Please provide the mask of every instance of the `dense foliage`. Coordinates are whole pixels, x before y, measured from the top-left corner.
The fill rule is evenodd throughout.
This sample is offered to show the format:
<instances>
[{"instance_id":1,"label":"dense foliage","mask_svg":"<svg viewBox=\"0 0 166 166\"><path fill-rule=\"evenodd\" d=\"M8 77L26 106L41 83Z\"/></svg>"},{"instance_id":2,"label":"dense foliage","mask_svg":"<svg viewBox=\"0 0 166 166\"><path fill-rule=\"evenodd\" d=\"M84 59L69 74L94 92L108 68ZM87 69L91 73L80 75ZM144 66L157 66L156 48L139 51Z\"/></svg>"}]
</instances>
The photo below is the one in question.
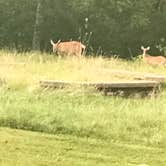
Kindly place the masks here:
<instances>
[{"instance_id":1,"label":"dense foliage","mask_svg":"<svg viewBox=\"0 0 166 166\"><path fill-rule=\"evenodd\" d=\"M52 39L56 41L59 39L64 40L80 40L88 46L88 51L97 54L106 53L107 55L116 54L127 57L135 56L139 54L141 45L150 45L153 53L157 53L158 49L156 49L156 45L161 45L161 38L163 40L166 36L165 32L166 18L166 0L101 0L103 1L95 0L13 0L0 0L0 46L2 48L6 47L19 49L20 50L31 50L33 48L33 39L37 40L41 50L45 50L49 51L51 46L48 40ZM40 4L40 8L36 9ZM37 23L36 19L40 19ZM39 35L35 38L34 35ZM36 16L38 11L38 17Z\"/></svg>"}]
</instances>

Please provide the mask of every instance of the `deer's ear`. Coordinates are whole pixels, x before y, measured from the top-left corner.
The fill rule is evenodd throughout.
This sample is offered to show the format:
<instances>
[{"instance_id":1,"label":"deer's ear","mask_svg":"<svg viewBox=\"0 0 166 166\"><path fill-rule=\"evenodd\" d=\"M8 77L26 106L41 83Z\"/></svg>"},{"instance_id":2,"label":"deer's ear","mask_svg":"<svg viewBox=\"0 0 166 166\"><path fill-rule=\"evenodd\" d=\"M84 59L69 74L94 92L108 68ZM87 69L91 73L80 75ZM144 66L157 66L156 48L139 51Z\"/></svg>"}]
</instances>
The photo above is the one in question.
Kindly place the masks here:
<instances>
[{"instance_id":1,"label":"deer's ear","mask_svg":"<svg viewBox=\"0 0 166 166\"><path fill-rule=\"evenodd\" d=\"M144 50L144 48L145 47L141 46L141 49Z\"/></svg>"},{"instance_id":2,"label":"deer's ear","mask_svg":"<svg viewBox=\"0 0 166 166\"><path fill-rule=\"evenodd\" d=\"M148 45L147 50L150 50L150 47Z\"/></svg>"},{"instance_id":3,"label":"deer's ear","mask_svg":"<svg viewBox=\"0 0 166 166\"><path fill-rule=\"evenodd\" d=\"M62 41L60 40L59 39L57 43L60 43Z\"/></svg>"},{"instance_id":4,"label":"deer's ear","mask_svg":"<svg viewBox=\"0 0 166 166\"><path fill-rule=\"evenodd\" d=\"M51 44L54 45L54 44L53 40L50 40Z\"/></svg>"}]
</instances>

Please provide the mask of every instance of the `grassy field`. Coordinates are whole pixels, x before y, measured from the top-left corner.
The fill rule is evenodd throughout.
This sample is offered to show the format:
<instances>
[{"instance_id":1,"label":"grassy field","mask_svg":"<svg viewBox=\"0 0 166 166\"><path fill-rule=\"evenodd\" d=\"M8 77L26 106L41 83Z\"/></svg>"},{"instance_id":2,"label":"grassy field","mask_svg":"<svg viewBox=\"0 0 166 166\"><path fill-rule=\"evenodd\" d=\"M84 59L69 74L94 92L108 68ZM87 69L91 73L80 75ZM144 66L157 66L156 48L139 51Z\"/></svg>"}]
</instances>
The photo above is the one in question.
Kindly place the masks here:
<instances>
[{"instance_id":1,"label":"grassy field","mask_svg":"<svg viewBox=\"0 0 166 166\"><path fill-rule=\"evenodd\" d=\"M96 58L89 57L85 58L59 58L49 54L31 53L18 53L14 51L8 51L0 50L0 57L0 126L41 132L55 135L59 134L62 136L53 136L7 129L3 127L0 131L1 137L8 142L7 138L15 140L20 139L21 143L15 146L15 142L9 141L11 146L6 146L5 141L1 141L4 152L9 151L9 153L4 153L0 155L0 159L1 165L10 165L14 160L18 160L15 165L24 165L29 161L35 165L42 165L42 160L47 165L54 165L55 161L60 165L94 165L97 163L101 165L124 165L138 165L142 163L146 163L150 166L163 165L166 160L165 154L166 146L166 91L163 87L161 92L157 97L147 98L126 98L111 96L104 96L93 89L75 88L56 90L41 89L39 86L39 80L46 79L66 80L75 81L110 81L133 80L133 75L129 74L118 74L125 70L126 71L144 73L165 74L165 68L150 66L144 63L140 60L130 61L121 60L117 58L104 58L100 57ZM64 147L70 147L70 142L74 148L69 156L65 153ZM57 151L57 139L60 139L59 146L63 143L61 151ZM22 146L28 153L22 154ZM55 149L52 149L51 143L55 145ZM39 139L39 143L35 140L35 136ZM49 150L45 149L48 144ZM96 145L91 147L91 143ZM28 155L31 150L32 154ZM112 157L108 157L110 153ZM64 157L62 154L64 150ZM74 160L75 156L77 160Z\"/></svg>"},{"instance_id":2,"label":"grassy field","mask_svg":"<svg viewBox=\"0 0 166 166\"><path fill-rule=\"evenodd\" d=\"M141 166L145 166L145 164L151 166L165 166L166 160L166 153L164 148L158 148L118 143L114 143L114 142L88 138L83 138L75 137L67 135L54 135L56 136L41 133L27 132L19 130L13 130L5 128L0 128L0 148L1 146L0 155L0 165L5 166L24 166L28 165L35 166L50 166L54 165L59 166L87 166L91 165L104 166Z\"/></svg>"},{"instance_id":3,"label":"grassy field","mask_svg":"<svg viewBox=\"0 0 166 166\"><path fill-rule=\"evenodd\" d=\"M0 105L0 125L15 128L37 131L39 131L56 134L65 134L105 139L110 139L114 141L118 141L134 143L138 143L144 145L148 145L162 147L166 145L165 141L166 137L166 109L165 94L161 97L152 99L127 99L116 97L106 97L96 93L91 94L80 92L66 92L62 90L41 92L42 91L28 92L24 90L1 90Z\"/></svg>"},{"instance_id":4,"label":"grassy field","mask_svg":"<svg viewBox=\"0 0 166 166\"><path fill-rule=\"evenodd\" d=\"M138 59L134 61L127 61L116 58L104 58L100 57L96 58L91 57L85 58L59 58L56 56L48 54L32 53L25 53L9 52L0 50L0 76L1 80L5 80L7 82L9 87L14 89L19 88L37 88L39 80L44 79L68 80L75 81L114 81L129 80L133 80L133 75L128 74L127 72L123 73L126 70L131 72L146 73L165 74L165 67L156 67L148 65L144 63ZM25 65L19 64L17 63L25 63Z\"/></svg>"}]
</instances>

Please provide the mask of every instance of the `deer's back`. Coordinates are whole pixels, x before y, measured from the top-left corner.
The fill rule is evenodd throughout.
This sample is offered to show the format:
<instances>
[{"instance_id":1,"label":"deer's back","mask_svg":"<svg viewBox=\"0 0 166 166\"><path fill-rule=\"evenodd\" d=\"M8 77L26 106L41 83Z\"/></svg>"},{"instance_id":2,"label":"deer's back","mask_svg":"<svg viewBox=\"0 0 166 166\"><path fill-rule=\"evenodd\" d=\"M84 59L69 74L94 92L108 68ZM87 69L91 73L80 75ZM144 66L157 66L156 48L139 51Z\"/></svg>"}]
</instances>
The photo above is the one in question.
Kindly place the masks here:
<instances>
[{"instance_id":1,"label":"deer's back","mask_svg":"<svg viewBox=\"0 0 166 166\"><path fill-rule=\"evenodd\" d=\"M157 65L162 65L166 64L166 58L162 56L154 56L146 55L144 58L145 61L150 64Z\"/></svg>"},{"instance_id":2,"label":"deer's back","mask_svg":"<svg viewBox=\"0 0 166 166\"><path fill-rule=\"evenodd\" d=\"M65 54L72 55L70 54L80 55L82 51L82 43L76 41L72 41L70 42L62 42L58 44L57 49L58 52L67 53Z\"/></svg>"}]
</instances>

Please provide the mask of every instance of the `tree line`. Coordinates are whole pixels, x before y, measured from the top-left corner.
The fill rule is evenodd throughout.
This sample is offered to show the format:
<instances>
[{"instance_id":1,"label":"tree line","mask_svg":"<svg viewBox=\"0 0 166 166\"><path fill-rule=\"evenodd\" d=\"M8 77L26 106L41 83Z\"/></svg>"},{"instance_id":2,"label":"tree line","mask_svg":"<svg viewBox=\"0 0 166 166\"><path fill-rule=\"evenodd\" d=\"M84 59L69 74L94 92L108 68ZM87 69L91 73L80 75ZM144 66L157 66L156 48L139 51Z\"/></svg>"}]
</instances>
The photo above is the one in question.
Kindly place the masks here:
<instances>
[{"instance_id":1,"label":"tree line","mask_svg":"<svg viewBox=\"0 0 166 166\"><path fill-rule=\"evenodd\" d=\"M166 35L165 31L166 23L166 0L101 0L103 1L95 0L1 0L0 3L0 48L13 48L22 51L36 50L47 51L51 51L50 39L57 41L60 39L63 41L72 40L78 40L87 45L87 50L89 54L94 54L98 55L103 54L110 56L115 54L126 58L130 58L140 54L140 49L141 45L150 45L153 53L162 53L166 52L164 48Z\"/></svg>"}]
</instances>

